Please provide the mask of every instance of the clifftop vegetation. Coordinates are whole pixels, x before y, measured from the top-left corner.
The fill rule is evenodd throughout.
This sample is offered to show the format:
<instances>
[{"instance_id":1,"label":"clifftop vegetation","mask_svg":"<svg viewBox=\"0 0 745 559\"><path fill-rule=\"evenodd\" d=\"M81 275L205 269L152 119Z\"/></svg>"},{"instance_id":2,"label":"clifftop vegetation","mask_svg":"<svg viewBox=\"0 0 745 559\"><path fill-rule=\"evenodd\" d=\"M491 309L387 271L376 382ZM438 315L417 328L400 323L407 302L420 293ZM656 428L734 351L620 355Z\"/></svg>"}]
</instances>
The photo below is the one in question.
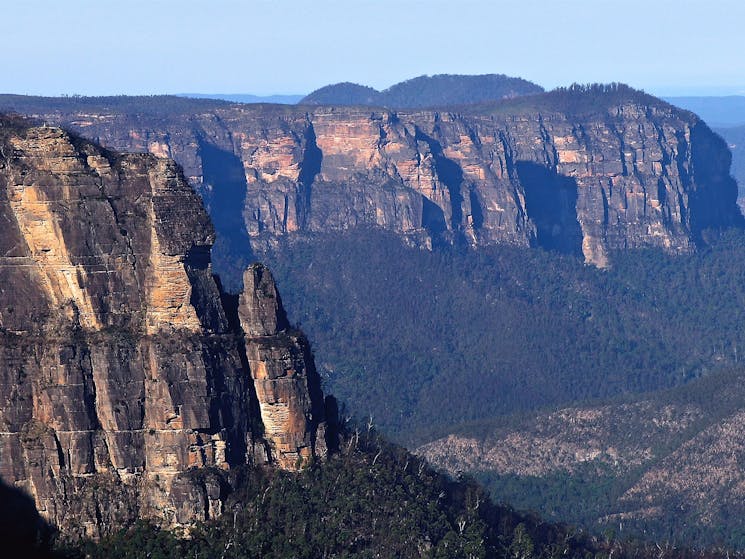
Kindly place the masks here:
<instances>
[{"instance_id":1,"label":"clifftop vegetation","mask_svg":"<svg viewBox=\"0 0 745 559\"><path fill-rule=\"evenodd\" d=\"M0 98L0 111L30 115L47 113L53 111L61 111L65 112L80 111L123 113L134 115L163 116L161 117L188 114L228 106L233 103L221 100L188 98L171 95L130 96L126 95L114 96L77 96L48 97L2 94Z\"/></svg>"},{"instance_id":2,"label":"clifftop vegetation","mask_svg":"<svg viewBox=\"0 0 745 559\"><path fill-rule=\"evenodd\" d=\"M361 105L384 106L394 109L435 107L473 104L531 94L541 93L543 88L526 80L498 74L476 75L443 75L420 76L394 85L382 91L378 91L373 88L347 82L326 86L313 92L301 100L299 104L318 105Z\"/></svg>"},{"instance_id":3,"label":"clifftop vegetation","mask_svg":"<svg viewBox=\"0 0 745 559\"><path fill-rule=\"evenodd\" d=\"M385 557L455 559L466 558L544 559L569 557L607 559L611 557L671 559L726 557L725 551L697 552L666 545L617 540L614 536L594 537L565 525L546 523L537 516L517 512L510 507L494 505L480 486L469 480L453 481L432 471L425 463L397 447L384 442L374 431L363 428L350 432L341 453L325 463L315 463L298 474L252 470L244 471L239 490L232 496L228 512L216 521L207 522L190 533L188 538L142 523L98 542L75 545L63 552L68 559L134 559L138 558L165 559L232 557L236 559L261 558Z\"/></svg>"}]
</instances>

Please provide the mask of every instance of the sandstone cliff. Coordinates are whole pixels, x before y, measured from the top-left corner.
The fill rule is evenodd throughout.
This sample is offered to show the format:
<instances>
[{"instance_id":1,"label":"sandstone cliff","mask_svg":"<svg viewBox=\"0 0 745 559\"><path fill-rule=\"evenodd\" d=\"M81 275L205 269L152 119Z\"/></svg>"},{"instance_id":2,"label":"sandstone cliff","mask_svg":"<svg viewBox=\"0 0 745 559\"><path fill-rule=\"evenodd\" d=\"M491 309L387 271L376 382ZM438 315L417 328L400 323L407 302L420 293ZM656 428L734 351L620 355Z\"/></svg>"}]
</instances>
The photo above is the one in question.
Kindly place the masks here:
<instances>
[{"instance_id":1,"label":"sandstone cliff","mask_svg":"<svg viewBox=\"0 0 745 559\"><path fill-rule=\"evenodd\" d=\"M742 218L736 205L736 185L729 175L730 155L724 142L694 115L623 86L558 91L453 111L395 111L347 107L293 107L217 104L194 113L184 110L140 112L94 105L84 110L6 100L0 104L70 128L117 150L146 151L179 161L194 188L201 194L218 231L218 253L247 258L250 250L285 235L373 226L397 232L410 243L426 246L443 242L464 242L474 246L494 243L541 247L584 256L586 261L605 267L613 250L654 247L677 253L690 251L703 237L705 230L739 224Z\"/></svg>"},{"instance_id":2,"label":"sandstone cliff","mask_svg":"<svg viewBox=\"0 0 745 559\"><path fill-rule=\"evenodd\" d=\"M286 468L298 467L285 456L295 452L304 459L313 456L316 432L323 421L322 396L313 367L305 338L274 331L261 333L262 354L247 366L242 331L227 314L220 291L211 273L210 250L214 235L207 213L173 161L148 155L118 155L56 128L27 126L26 122L0 118L0 220L4 226L0 244L0 477L31 494L41 514L68 534L94 536L140 517L150 517L170 525L184 525L219 514L227 490L225 471L240 464L270 462ZM260 379L268 369L273 373L286 352L293 354L293 381L275 399L292 402L280 423L263 414L265 398L257 400L252 373L262 398L268 390ZM242 300L241 313L263 324L282 310L263 306L265 283L250 286ZM249 349L257 333L248 331ZM313 419L304 420L313 404Z\"/></svg>"},{"instance_id":3,"label":"sandstone cliff","mask_svg":"<svg viewBox=\"0 0 745 559\"><path fill-rule=\"evenodd\" d=\"M257 395L264 432L271 454L279 466L285 469L296 469L305 464L314 456L314 451L325 451L324 430L318 431L324 420L324 407L323 396L320 390L320 380L316 372L308 343L302 334L290 329L273 278L264 266L255 263L244 273L244 289L239 301L239 318L245 336L246 352Z\"/></svg>"}]
</instances>

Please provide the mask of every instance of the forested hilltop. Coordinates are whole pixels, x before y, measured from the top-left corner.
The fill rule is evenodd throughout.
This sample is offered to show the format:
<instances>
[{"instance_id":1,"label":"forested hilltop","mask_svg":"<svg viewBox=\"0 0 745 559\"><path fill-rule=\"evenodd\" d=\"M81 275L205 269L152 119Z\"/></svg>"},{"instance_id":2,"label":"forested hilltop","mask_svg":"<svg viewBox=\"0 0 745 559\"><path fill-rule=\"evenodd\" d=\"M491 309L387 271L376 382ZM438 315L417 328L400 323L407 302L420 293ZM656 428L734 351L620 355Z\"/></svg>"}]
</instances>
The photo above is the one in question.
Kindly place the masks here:
<instances>
[{"instance_id":1,"label":"forested hilltop","mask_svg":"<svg viewBox=\"0 0 745 559\"><path fill-rule=\"evenodd\" d=\"M544 91L542 87L523 79L499 74L471 75L457 75L442 74L431 76L420 76L393 85L381 92L370 87L347 82L325 86L309 94L297 103L303 105L364 105L395 108L419 108L474 104L539 93Z\"/></svg>"}]
</instances>

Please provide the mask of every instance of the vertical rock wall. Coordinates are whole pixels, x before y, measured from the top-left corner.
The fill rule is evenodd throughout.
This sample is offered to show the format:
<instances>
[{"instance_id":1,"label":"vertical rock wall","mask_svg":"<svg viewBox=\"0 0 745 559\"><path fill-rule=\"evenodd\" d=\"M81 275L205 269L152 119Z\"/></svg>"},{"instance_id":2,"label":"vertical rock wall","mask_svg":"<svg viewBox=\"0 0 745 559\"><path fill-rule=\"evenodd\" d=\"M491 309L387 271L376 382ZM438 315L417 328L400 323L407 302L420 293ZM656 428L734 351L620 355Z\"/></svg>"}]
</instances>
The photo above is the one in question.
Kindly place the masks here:
<instances>
[{"instance_id":1,"label":"vertical rock wall","mask_svg":"<svg viewBox=\"0 0 745 559\"><path fill-rule=\"evenodd\" d=\"M0 320L0 478L32 495L41 514L69 535L94 537L141 517L150 517L172 526L185 525L219 515L228 486L221 472L240 464L271 461L282 467L297 467L276 444L276 456L268 456L262 430L270 434L270 442L283 438L295 442L295 421L260 426L251 373L246 369L242 333L229 323L210 266L210 249L214 234L205 210L174 162L149 155L118 155L54 128L29 126L24 123L0 118ZM274 313L256 295L248 297L241 311L268 325ZM323 418L315 415L298 440L298 455L304 460L312 456L314 432ZM297 376L313 366L307 349L294 334L293 356ZM282 397L303 406L308 396L308 384L284 387ZM272 368L260 360L251 365L257 372Z\"/></svg>"},{"instance_id":2,"label":"vertical rock wall","mask_svg":"<svg viewBox=\"0 0 745 559\"><path fill-rule=\"evenodd\" d=\"M322 436L317 440L319 428L324 422L324 404L320 384L307 341L301 333L290 329L273 279L268 269L259 264L254 264L247 269L244 275L244 290L240 297L238 310L241 324L245 337L246 351L260 409L265 438L269 445L272 459L283 469L298 469L305 465L318 453L325 454L325 443Z\"/></svg>"},{"instance_id":3,"label":"vertical rock wall","mask_svg":"<svg viewBox=\"0 0 745 559\"><path fill-rule=\"evenodd\" d=\"M552 93L484 108L449 111L394 111L355 107L310 107L243 106L223 107L186 119L129 118L119 114L95 115L50 114L42 116L72 127L119 150L144 149L173 156L184 168L196 190L203 196L222 237L233 237L233 250L250 252L250 245L261 246L285 235L375 226L399 233L407 242L429 247L434 243L464 241L472 245L497 244L544 247L583 255L586 261L605 267L613 250L658 247L674 253L691 251L706 229L727 227L743 221L735 202L737 185L729 176L729 153L725 144L695 116L628 88L573 93L569 100ZM243 177L237 179L231 163L229 177L213 172L223 157L231 157L243 166ZM220 201L231 200L229 214L221 210ZM241 226L235 207L242 203Z\"/></svg>"}]
</instances>

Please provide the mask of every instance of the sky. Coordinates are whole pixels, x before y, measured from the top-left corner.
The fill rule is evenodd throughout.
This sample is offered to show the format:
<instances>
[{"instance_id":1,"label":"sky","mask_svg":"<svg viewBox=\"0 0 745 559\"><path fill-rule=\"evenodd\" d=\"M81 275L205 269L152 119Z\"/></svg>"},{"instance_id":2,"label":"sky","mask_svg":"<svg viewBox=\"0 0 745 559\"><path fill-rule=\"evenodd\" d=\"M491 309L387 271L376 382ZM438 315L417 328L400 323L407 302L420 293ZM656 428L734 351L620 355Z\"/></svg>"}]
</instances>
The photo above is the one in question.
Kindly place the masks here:
<instances>
[{"instance_id":1,"label":"sky","mask_svg":"<svg viewBox=\"0 0 745 559\"><path fill-rule=\"evenodd\" d=\"M745 94L745 2L739 0L335 0L3 0L2 14L0 92L40 95L79 95L199 93L304 94L329 83L351 81L381 89L414 76L444 73L475 74L498 73L522 77L548 88L575 83L622 82L658 95Z\"/></svg>"}]
</instances>

